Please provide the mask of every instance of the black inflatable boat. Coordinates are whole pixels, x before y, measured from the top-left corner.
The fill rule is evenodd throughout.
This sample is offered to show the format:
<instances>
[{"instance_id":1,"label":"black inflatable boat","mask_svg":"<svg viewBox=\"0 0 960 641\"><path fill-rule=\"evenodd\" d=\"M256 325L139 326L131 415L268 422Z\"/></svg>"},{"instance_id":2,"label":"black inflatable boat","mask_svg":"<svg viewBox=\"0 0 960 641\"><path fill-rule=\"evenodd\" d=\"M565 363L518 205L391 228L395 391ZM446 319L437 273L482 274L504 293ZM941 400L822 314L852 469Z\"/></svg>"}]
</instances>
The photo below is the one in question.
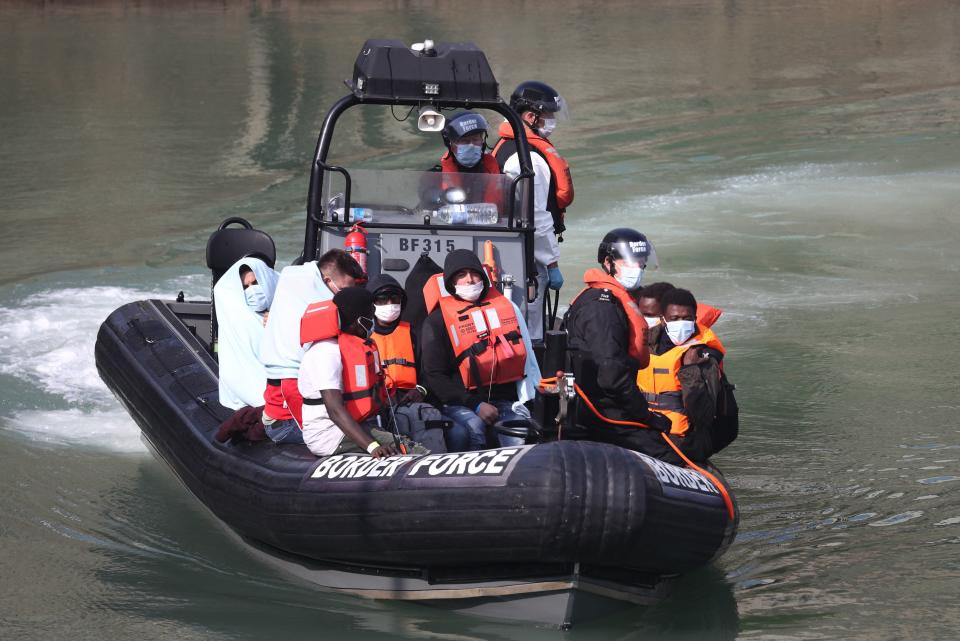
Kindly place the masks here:
<instances>
[{"instance_id":1,"label":"black inflatable boat","mask_svg":"<svg viewBox=\"0 0 960 641\"><path fill-rule=\"evenodd\" d=\"M466 612L564 625L617 607L650 601L661 592L665 578L702 566L722 553L734 538L737 523L714 480L702 474L606 444L554 438L520 447L375 460L365 455L335 455L318 459L303 446L278 446L268 441L219 444L214 437L219 425L233 413L219 404L215 353L216 319L209 302L180 301L141 300L119 308L102 324L95 347L99 374L138 423L151 449L166 462L192 493L263 558L321 586L373 598L419 600ZM513 280L524 284L531 270L532 190L522 188L533 176L519 118L500 99L482 52L468 45L439 45L430 60L394 41L367 41L356 65L351 94L336 104L325 121L312 170L303 260L344 242L353 210L364 210L373 246L367 270L392 273L402 282L424 250L440 255L463 245L480 252L486 239L496 241L500 274L513 274L497 284L524 305L521 288L508 289ZM417 171L398 179L373 170L348 170L325 163L335 120L347 108L360 103L467 106L500 112L514 127L523 156L521 177L504 183L512 202L502 224L481 226L423 215L424 179ZM208 246L208 264L215 272L253 248L261 255L274 251L270 237L253 229L229 229ZM393 74L389 97L364 92L380 86L376 74L384 69ZM437 82L444 100L422 96L426 76ZM456 84L447 76L459 68ZM417 81L401 82L404 73Z\"/></svg>"}]
</instances>

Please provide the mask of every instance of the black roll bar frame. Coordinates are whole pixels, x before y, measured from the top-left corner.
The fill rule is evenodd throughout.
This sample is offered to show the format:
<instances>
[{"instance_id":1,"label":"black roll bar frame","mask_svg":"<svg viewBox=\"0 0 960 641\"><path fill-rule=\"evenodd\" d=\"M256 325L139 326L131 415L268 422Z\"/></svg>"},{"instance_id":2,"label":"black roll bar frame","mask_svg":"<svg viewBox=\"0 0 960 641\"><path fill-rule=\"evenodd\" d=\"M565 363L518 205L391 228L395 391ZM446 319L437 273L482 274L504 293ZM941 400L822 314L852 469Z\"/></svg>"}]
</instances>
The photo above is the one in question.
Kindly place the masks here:
<instances>
[{"instance_id":1,"label":"black roll bar frame","mask_svg":"<svg viewBox=\"0 0 960 641\"><path fill-rule=\"evenodd\" d=\"M347 109L360 105L409 106L415 108L429 105L437 109L448 108L486 109L502 115L510 124L515 137L521 172L511 183L510 194L510 215L507 229L522 232L523 238L528 287L535 279L536 272L533 255L534 223L534 176L529 146L522 121L519 115L503 101L426 99L421 100L360 97L352 92L338 100L330 109L324 119L313 156L308 190L306 224L303 250L299 263L317 259L319 237L323 227L330 226L343 230L353 224L347 221L325 221L321 192L325 172L341 173L346 179L343 208L344 212L350 212L351 179L348 171L342 167L328 164L327 159L336 123ZM530 181L526 196L526 207L531 219L514 227L514 206L517 188L521 180ZM479 227L467 225L444 225L443 229L470 231L476 232ZM410 224L401 227L413 229L437 229L436 225ZM390 227L394 228L399 226L373 223L364 223L365 228Z\"/></svg>"}]
</instances>

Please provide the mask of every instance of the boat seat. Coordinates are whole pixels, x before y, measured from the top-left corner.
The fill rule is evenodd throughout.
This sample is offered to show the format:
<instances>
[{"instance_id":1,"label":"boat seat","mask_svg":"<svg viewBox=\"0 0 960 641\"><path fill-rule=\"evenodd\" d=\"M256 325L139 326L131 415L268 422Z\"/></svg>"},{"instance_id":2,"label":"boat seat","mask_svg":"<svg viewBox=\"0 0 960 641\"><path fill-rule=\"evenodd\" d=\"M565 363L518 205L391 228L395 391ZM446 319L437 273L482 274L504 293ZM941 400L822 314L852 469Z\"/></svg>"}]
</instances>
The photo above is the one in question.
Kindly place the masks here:
<instances>
[{"instance_id":1,"label":"boat seat","mask_svg":"<svg viewBox=\"0 0 960 641\"><path fill-rule=\"evenodd\" d=\"M211 334L210 351L215 354L217 339L217 322L213 294L213 287L220 278L235 262L244 257L249 256L261 259L270 267L274 268L276 260L276 248L273 239L265 232L255 229L246 219L239 217L229 217L222 222L216 231L211 234L208 240L206 250L206 262L212 273L211 286ZM232 228L231 225L240 225Z\"/></svg>"},{"instance_id":2,"label":"boat seat","mask_svg":"<svg viewBox=\"0 0 960 641\"><path fill-rule=\"evenodd\" d=\"M423 253L407 276L404 287L407 297L407 302L402 313L401 320L410 323L412 327L419 329L427 316L426 305L423 289L430 277L443 271L441 267L430 257L428 253Z\"/></svg>"},{"instance_id":3,"label":"boat seat","mask_svg":"<svg viewBox=\"0 0 960 641\"><path fill-rule=\"evenodd\" d=\"M212 233L207 242L206 253L207 266L211 269L214 283L238 260L246 256L253 256L259 258L272 268L276 265L276 250L274 242L267 233L256 229L246 220L240 217L231 217L224 220L216 231ZM230 227L235 224L241 227Z\"/></svg>"}]
</instances>

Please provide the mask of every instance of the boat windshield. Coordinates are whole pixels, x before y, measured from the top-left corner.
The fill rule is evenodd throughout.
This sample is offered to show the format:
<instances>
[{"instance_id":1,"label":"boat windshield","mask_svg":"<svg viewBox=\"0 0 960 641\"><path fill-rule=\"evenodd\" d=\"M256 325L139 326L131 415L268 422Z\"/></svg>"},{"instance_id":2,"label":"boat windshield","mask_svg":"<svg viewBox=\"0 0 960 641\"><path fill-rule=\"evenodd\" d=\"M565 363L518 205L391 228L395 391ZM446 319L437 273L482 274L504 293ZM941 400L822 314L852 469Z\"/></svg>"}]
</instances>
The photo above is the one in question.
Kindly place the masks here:
<instances>
[{"instance_id":1,"label":"boat windshield","mask_svg":"<svg viewBox=\"0 0 960 641\"><path fill-rule=\"evenodd\" d=\"M344 207L347 180L341 172L324 171L323 205L323 219L332 222L353 222L360 221L390 225L471 225L508 228L511 221L510 192L513 178L501 174L365 169L347 169L350 179L350 210L345 216ZM517 204L514 210L513 225L529 224L530 217L523 212L522 181L517 187Z\"/></svg>"}]
</instances>

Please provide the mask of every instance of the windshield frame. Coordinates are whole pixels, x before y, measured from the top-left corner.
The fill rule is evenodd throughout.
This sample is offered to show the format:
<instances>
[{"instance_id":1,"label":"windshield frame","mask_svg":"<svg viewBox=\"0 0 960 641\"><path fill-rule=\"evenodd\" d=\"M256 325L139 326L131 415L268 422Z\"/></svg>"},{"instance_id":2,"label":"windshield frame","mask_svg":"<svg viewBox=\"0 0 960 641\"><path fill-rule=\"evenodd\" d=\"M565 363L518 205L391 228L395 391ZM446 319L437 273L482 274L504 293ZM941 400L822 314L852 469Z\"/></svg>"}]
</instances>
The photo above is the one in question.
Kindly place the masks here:
<instances>
[{"instance_id":1,"label":"windshield frame","mask_svg":"<svg viewBox=\"0 0 960 641\"><path fill-rule=\"evenodd\" d=\"M352 93L338 100L327 113L320 132L311 165L304 244L301 258L303 262L317 260L319 240L323 227L331 226L341 230L352 226L352 222L326 220L322 196L325 172L341 173L345 177L344 211L349 211L351 181L349 172L345 168L326 163L337 121L350 108L365 104L419 107L430 106L436 109L451 108L486 109L502 115L511 126L516 141L520 167L520 173L511 183L509 203L513 203L521 181L528 181L529 185L524 194L526 202L525 207L530 214L531 220L529 225L522 225L522 217L513 217L513 207L510 208L509 229L522 233L524 237L524 252L529 274L535 273L533 262L533 249L534 173L524 126L518 114L500 99L493 101L465 100L424 100L384 99L372 97L361 98ZM445 229L477 232L477 226L466 225L443 225ZM430 225L413 224L402 227L412 229L431 229L436 227ZM375 223L370 223L368 227L380 227ZM383 225L387 227L399 227L399 225Z\"/></svg>"}]
</instances>

